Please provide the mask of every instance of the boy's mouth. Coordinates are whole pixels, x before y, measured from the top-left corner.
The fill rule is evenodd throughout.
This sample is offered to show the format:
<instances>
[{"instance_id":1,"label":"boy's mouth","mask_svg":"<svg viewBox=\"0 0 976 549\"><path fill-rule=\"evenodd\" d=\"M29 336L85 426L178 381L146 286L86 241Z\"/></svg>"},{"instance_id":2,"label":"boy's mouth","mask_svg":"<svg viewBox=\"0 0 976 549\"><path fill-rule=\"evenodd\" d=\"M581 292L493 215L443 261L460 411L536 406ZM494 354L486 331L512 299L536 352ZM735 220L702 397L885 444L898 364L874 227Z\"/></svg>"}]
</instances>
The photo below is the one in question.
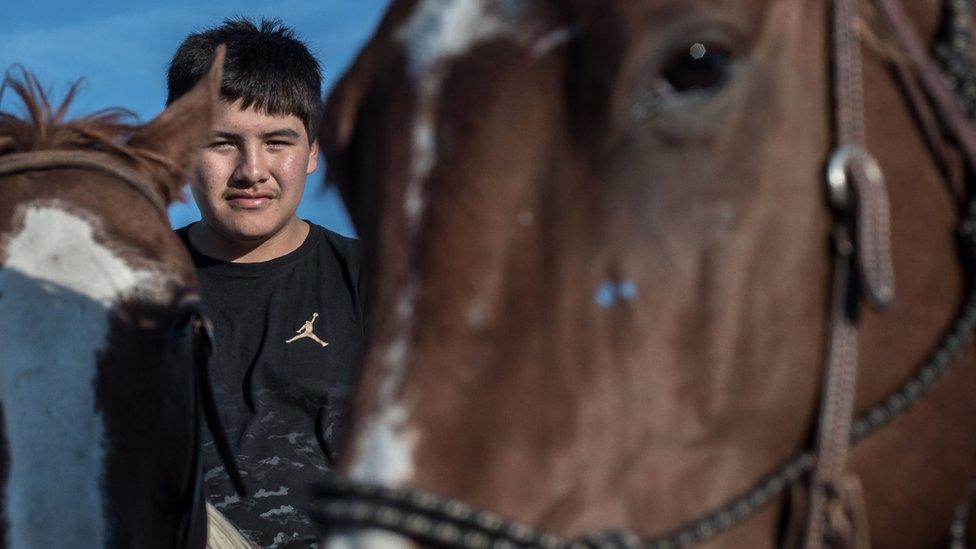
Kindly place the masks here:
<instances>
[{"instance_id":1,"label":"boy's mouth","mask_svg":"<svg viewBox=\"0 0 976 549\"><path fill-rule=\"evenodd\" d=\"M233 209L261 209L267 207L275 197L273 193L267 192L247 192L235 191L227 194L226 199Z\"/></svg>"}]
</instances>

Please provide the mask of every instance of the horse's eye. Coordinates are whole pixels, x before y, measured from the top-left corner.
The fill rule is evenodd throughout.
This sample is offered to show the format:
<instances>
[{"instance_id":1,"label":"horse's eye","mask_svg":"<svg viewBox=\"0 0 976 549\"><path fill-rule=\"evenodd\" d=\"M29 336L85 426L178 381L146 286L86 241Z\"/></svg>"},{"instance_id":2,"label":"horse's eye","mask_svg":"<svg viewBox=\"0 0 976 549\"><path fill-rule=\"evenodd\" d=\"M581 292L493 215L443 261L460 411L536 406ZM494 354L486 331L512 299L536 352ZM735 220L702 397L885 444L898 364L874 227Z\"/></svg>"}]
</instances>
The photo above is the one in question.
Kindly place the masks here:
<instances>
[{"instance_id":1,"label":"horse's eye","mask_svg":"<svg viewBox=\"0 0 976 549\"><path fill-rule=\"evenodd\" d=\"M732 61L732 53L730 49L718 45L696 42L674 55L664 66L661 76L668 85L674 92L681 93L696 91L708 91L723 86L729 78Z\"/></svg>"}]
</instances>

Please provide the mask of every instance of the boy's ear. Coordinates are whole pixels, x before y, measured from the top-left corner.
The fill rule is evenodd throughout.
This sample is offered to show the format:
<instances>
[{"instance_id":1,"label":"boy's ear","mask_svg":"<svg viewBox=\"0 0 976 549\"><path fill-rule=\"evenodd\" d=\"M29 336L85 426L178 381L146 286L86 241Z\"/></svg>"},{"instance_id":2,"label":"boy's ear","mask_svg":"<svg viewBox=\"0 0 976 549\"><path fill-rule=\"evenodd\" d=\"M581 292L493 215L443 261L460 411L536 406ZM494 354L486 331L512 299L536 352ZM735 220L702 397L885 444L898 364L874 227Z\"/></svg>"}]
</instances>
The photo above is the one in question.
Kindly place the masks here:
<instances>
[{"instance_id":1,"label":"boy's ear","mask_svg":"<svg viewBox=\"0 0 976 549\"><path fill-rule=\"evenodd\" d=\"M207 74L188 92L175 101L158 116L137 130L130 139L128 145L160 160L163 165L172 169L154 170L153 176L163 193L170 201L177 196L187 177L195 167L202 149L206 144L212 131L213 121L216 114L222 77L222 68L227 46L221 45L216 48L212 64Z\"/></svg>"}]
</instances>

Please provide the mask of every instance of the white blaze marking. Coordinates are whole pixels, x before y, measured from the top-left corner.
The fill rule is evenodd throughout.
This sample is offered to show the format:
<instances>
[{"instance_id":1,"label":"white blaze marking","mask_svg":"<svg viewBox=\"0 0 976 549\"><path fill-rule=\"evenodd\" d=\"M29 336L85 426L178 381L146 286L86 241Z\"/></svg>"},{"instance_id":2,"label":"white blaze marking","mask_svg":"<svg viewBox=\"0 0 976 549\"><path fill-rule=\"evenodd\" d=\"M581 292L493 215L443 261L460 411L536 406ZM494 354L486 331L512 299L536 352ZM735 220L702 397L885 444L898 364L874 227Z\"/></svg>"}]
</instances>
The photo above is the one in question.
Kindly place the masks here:
<instances>
[{"instance_id":1,"label":"white blaze marking","mask_svg":"<svg viewBox=\"0 0 976 549\"><path fill-rule=\"evenodd\" d=\"M95 384L99 352L103 352L109 330L109 307L123 295L132 291L152 274L133 269L109 249L95 241L92 228L86 220L53 206L37 206L26 209L21 232L6 238L6 260L0 268L0 398L10 461L4 499L9 547L52 547L67 544L88 547L104 547L109 540L102 480L105 472L104 423L96 407Z\"/></svg>"},{"instance_id":2,"label":"white blaze marking","mask_svg":"<svg viewBox=\"0 0 976 549\"><path fill-rule=\"evenodd\" d=\"M411 165L403 197L403 208L407 223L409 240L415 238L426 209L425 183L437 162L436 111L449 61L462 55L478 44L503 36L514 38L511 22L517 20L518 14L508 13L503 20L496 9L489 9L485 0L422 0L407 21L396 33L397 40L404 46L410 74L417 80L417 103L413 128ZM396 394L402 383L410 356L415 304L419 285L418 281L411 281L402 289L396 307L396 329L381 358L387 372L378 394L383 407L372 417L356 440L357 460L352 466L351 477L364 481L395 485L407 483L413 475L413 453L419 436L416 427L408 425L409 408ZM361 547L398 548L410 546L403 538L383 532L367 531L352 535L330 536L326 546L335 549L353 549Z\"/></svg>"},{"instance_id":3,"label":"white blaze marking","mask_svg":"<svg viewBox=\"0 0 976 549\"><path fill-rule=\"evenodd\" d=\"M486 2L482 0L423 0L397 34L397 38L404 43L407 50L410 70L414 76L420 76L445 59L461 55L473 46L496 36L506 29L506 25L494 14L485 12Z\"/></svg>"},{"instance_id":4,"label":"white blaze marking","mask_svg":"<svg viewBox=\"0 0 976 549\"><path fill-rule=\"evenodd\" d=\"M423 0L396 35L406 50L409 71L418 81L418 103L411 135L413 151L410 170L402 201L410 238L415 237L426 208L425 183L436 162L435 110L446 71L444 62L462 54L477 44L502 34L508 26L495 16L487 14L482 0ZM363 480L393 484L404 483L412 474L412 457L417 437L416 429L408 429L406 422L409 415L406 405L396 398L396 392L402 382L409 357L417 285L411 282L403 290L397 305L397 333L387 347L383 359L388 372L379 393L384 406L369 422L364 432L357 440L359 461L353 466L352 475Z\"/></svg>"},{"instance_id":5,"label":"white blaze marking","mask_svg":"<svg viewBox=\"0 0 976 549\"><path fill-rule=\"evenodd\" d=\"M6 253L7 259L2 268L15 270L27 277L49 282L61 287L86 296L106 306L112 304L118 297L152 278L149 273L134 270L111 250L94 241L92 228L87 221L60 208L48 206L28 209L24 219L24 230L16 237L9 241Z\"/></svg>"},{"instance_id":6,"label":"white blaze marking","mask_svg":"<svg viewBox=\"0 0 976 549\"><path fill-rule=\"evenodd\" d=\"M567 43L575 37L579 32L577 28L573 27L564 27L553 30L539 38L533 45L532 50L532 55L537 58L544 57L557 48Z\"/></svg>"},{"instance_id":7,"label":"white blaze marking","mask_svg":"<svg viewBox=\"0 0 976 549\"><path fill-rule=\"evenodd\" d=\"M402 323L408 322L412 320L414 314L416 297L416 283L408 283L402 290L398 298L396 310L397 320Z\"/></svg>"},{"instance_id":8,"label":"white blaze marking","mask_svg":"<svg viewBox=\"0 0 976 549\"><path fill-rule=\"evenodd\" d=\"M512 26L481 0L422 0L406 22L395 34L405 50L410 74L417 80L418 101L411 136L412 148L411 165L403 197L403 206L411 239L415 238L426 208L425 183L437 161L436 132L436 108L447 71L447 62L462 55L476 45L500 36L511 35ZM383 406L368 422L363 432L356 440L358 458L351 471L352 476L361 480L393 485L406 483L413 474L413 453L418 437L416 429L407 425L409 414L408 406L396 394L401 385L409 357L418 284L413 280L404 287L396 305L396 329L391 341L387 345L382 360L387 372L378 394Z\"/></svg>"},{"instance_id":9,"label":"white blaze marking","mask_svg":"<svg viewBox=\"0 0 976 549\"><path fill-rule=\"evenodd\" d=\"M407 55L409 72L418 80L418 102L415 123L412 133L413 150L412 163L404 197L404 209L411 232L415 232L426 208L424 183L435 163L437 154L435 135L436 105L446 71L446 62L463 54L476 45L507 33L511 27L495 15L493 10L487 12L484 0L423 0L407 21L396 33L396 37L404 46Z\"/></svg>"},{"instance_id":10,"label":"white blaze marking","mask_svg":"<svg viewBox=\"0 0 976 549\"><path fill-rule=\"evenodd\" d=\"M417 291L416 284L411 282L406 285L398 299L396 313L399 335L388 344L381 361L387 372L379 389L379 399L384 405L377 415L371 418L365 430L357 440L358 450L358 459L350 472L352 477L365 481L392 485L406 482L413 474L412 455L418 436L416 430L405 425L408 415L405 405L397 399L396 392L403 380L410 351L409 336L412 326Z\"/></svg>"},{"instance_id":11,"label":"white blaze marking","mask_svg":"<svg viewBox=\"0 0 976 549\"><path fill-rule=\"evenodd\" d=\"M407 409L401 404L389 404L370 420L369 426L358 440L360 451L357 461L350 472L351 477L367 482L389 485L401 484L412 476L413 470L412 455L417 439L416 429L406 427Z\"/></svg>"}]
</instances>

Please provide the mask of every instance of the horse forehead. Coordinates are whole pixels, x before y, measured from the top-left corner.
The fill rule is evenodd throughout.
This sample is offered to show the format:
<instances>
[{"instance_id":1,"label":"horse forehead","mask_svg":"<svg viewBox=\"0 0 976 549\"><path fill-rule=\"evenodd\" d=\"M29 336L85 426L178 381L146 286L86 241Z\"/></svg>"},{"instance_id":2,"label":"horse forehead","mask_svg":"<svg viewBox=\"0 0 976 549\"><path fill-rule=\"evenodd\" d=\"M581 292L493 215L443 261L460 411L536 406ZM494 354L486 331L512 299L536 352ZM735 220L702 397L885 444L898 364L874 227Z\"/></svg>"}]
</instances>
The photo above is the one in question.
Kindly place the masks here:
<instances>
[{"instance_id":1,"label":"horse forehead","mask_svg":"<svg viewBox=\"0 0 976 549\"><path fill-rule=\"evenodd\" d=\"M395 32L395 37L406 50L409 71L416 76L436 66L440 61L462 55L477 44L499 37L522 38L522 34L528 32L524 24L536 0L420 0Z\"/></svg>"},{"instance_id":2,"label":"horse forehead","mask_svg":"<svg viewBox=\"0 0 976 549\"><path fill-rule=\"evenodd\" d=\"M16 220L8 233L0 236L0 267L14 271L27 278L46 283L83 295L106 306L137 290L148 297L159 297L161 270L135 267L119 252L111 248L99 235L97 229L98 223L93 216L85 214L55 200L22 205L14 216Z\"/></svg>"}]
</instances>

